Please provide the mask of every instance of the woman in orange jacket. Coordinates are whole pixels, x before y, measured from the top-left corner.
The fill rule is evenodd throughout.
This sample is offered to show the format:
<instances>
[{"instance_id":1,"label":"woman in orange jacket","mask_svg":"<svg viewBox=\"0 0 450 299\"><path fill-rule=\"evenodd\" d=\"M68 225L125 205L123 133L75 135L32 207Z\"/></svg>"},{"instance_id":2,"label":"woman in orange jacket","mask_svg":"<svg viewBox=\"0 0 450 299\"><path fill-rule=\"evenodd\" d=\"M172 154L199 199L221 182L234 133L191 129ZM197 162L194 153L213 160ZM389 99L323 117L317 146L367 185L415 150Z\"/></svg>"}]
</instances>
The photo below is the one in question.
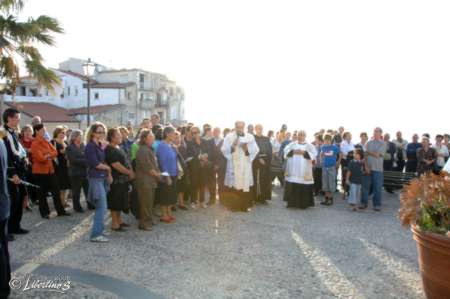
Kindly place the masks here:
<instances>
[{"instance_id":1,"label":"woman in orange jacket","mask_svg":"<svg viewBox=\"0 0 450 299\"><path fill-rule=\"evenodd\" d=\"M57 212L58 216L66 216L71 215L66 212L61 204L58 187L56 179L53 161L57 156L57 152L54 146L49 143L44 137L46 130L43 124L39 124L34 127L35 140L34 138L30 150L32 158L32 172L35 182L39 187L38 193L39 207L40 214L44 218L49 219L50 210L48 205L47 198L48 192L51 192L53 198L54 206Z\"/></svg>"}]
</instances>

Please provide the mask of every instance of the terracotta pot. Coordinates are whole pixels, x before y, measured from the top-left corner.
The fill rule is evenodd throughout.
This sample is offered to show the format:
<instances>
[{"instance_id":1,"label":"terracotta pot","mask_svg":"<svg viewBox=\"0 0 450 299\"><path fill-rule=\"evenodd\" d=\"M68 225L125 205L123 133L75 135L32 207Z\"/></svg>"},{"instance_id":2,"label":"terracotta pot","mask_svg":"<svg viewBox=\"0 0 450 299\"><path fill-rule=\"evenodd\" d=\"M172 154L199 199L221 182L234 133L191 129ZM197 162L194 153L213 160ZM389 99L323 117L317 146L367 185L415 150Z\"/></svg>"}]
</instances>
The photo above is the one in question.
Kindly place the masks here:
<instances>
[{"instance_id":1,"label":"terracotta pot","mask_svg":"<svg viewBox=\"0 0 450 299\"><path fill-rule=\"evenodd\" d=\"M438 234L422 231L419 227L413 226L411 228L417 243L419 264L422 277L423 285L425 294L428 299L446 299L450 298L450 238Z\"/></svg>"}]
</instances>

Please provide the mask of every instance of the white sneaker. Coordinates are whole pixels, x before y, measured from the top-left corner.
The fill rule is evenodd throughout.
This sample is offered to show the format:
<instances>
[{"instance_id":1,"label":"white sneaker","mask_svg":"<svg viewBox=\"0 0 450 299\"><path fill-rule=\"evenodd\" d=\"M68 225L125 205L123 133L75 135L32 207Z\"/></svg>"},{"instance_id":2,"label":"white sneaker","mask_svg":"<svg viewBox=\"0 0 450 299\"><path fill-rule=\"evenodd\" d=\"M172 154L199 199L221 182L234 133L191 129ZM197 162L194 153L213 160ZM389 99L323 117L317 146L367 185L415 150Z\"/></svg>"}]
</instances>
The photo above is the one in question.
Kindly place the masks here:
<instances>
[{"instance_id":1,"label":"white sneaker","mask_svg":"<svg viewBox=\"0 0 450 299\"><path fill-rule=\"evenodd\" d=\"M94 242L105 243L110 241L105 237L102 235L99 236L94 238L89 239L91 240L89 241Z\"/></svg>"},{"instance_id":2,"label":"white sneaker","mask_svg":"<svg viewBox=\"0 0 450 299\"><path fill-rule=\"evenodd\" d=\"M104 230L103 235L104 236L110 236L111 235L111 231Z\"/></svg>"},{"instance_id":3,"label":"white sneaker","mask_svg":"<svg viewBox=\"0 0 450 299\"><path fill-rule=\"evenodd\" d=\"M208 208L208 205L205 203L201 203L201 207L204 208Z\"/></svg>"},{"instance_id":4,"label":"white sneaker","mask_svg":"<svg viewBox=\"0 0 450 299\"><path fill-rule=\"evenodd\" d=\"M193 203L191 205L192 210L193 209L197 209L197 204Z\"/></svg>"}]
</instances>

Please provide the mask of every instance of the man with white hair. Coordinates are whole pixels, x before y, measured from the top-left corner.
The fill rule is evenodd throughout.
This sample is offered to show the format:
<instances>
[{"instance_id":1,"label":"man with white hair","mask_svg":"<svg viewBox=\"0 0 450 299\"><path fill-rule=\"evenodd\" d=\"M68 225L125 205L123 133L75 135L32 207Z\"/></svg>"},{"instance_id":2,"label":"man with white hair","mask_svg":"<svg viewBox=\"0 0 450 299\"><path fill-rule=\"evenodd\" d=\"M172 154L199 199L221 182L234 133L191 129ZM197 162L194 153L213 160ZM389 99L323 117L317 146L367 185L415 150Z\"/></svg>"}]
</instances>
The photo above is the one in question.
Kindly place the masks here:
<instances>
[{"instance_id":1,"label":"man with white hair","mask_svg":"<svg viewBox=\"0 0 450 299\"><path fill-rule=\"evenodd\" d=\"M236 121L234 131L225 137L221 150L224 156L227 160L227 165L226 169L225 182L226 189L221 200L222 203L230 209L234 211L249 211L253 204L253 199L251 195L250 189L253 183L252 163L259 151L258 145L256 144L254 136L248 133L245 133L245 123L242 121Z\"/></svg>"}]
</instances>

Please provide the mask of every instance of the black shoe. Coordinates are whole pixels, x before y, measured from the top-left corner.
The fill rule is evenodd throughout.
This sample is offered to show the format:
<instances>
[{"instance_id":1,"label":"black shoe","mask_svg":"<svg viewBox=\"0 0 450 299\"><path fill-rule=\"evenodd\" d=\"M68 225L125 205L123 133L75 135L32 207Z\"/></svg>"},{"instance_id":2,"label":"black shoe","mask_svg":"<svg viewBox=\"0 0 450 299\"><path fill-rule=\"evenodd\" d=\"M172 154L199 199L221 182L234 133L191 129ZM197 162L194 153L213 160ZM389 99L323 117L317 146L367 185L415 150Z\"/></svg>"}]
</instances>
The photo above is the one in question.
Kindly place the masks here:
<instances>
[{"instance_id":1,"label":"black shoe","mask_svg":"<svg viewBox=\"0 0 450 299\"><path fill-rule=\"evenodd\" d=\"M121 222L120 227L130 227L130 225L126 223L122 223Z\"/></svg>"},{"instance_id":2,"label":"black shoe","mask_svg":"<svg viewBox=\"0 0 450 299\"><path fill-rule=\"evenodd\" d=\"M78 213L84 213L84 209L80 208L78 209L73 209Z\"/></svg>"},{"instance_id":3,"label":"black shoe","mask_svg":"<svg viewBox=\"0 0 450 299\"><path fill-rule=\"evenodd\" d=\"M328 199L329 198L325 197L325 200L319 203L322 205L328 205Z\"/></svg>"},{"instance_id":4,"label":"black shoe","mask_svg":"<svg viewBox=\"0 0 450 299\"><path fill-rule=\"evenodd\" d=\"M88 204L88 209L91 210L95 210L95 206L94 206L90 204Z\"/></svg>"},{"instance_id":5,"label":"black shoe","mask_svg":"<svg viewBox=\"0 0 450 299\"><path fill-rule=\"evenodd\" d=\"M366 204L362 204L357 208L363 210L361 209L365 209L369 206Z\"/></svg>"},{"instance_id":6,"label":"black shoe","mask_svg":"<svg viewBox=\"0 0 450 299\"><path fill-rule=\"evenodd\" d=\"M11 234L8 234L7 237L6 236L8 242L16 241L15 240L15 236Z\"/></svg>"},{"instance_id":7,"label":"black shoe","mask_svg":"<svg viewBox=\"0 0 450 299\"><path fill-rule=\"evenodd\" d=\"M50 219L50 216L48 215L41 215L42 218L46 219Z\"/></svg>"},{"instance_id":8,"label":"black shoe","mask_svg":"<svg viewBox=\"0 0 450 299\"><path fill-rule=\"evenodd\" d=\"M175 206L172 206L171 209L172 211L176 211L177 210Z\"/></svg>"},{"instance_id":9,"label":"black shoe","mask_svg":"<svg viewBox=\"0 0 450 299\"><path fill-rule=\"evenodd\" d=\"M67 212L62 212L64 213L58 213L58 216L70 216L71 214Z\"/></svg>"},{"instance_id":10,"label":"black shoe","mask_svg":"<svg viewBox=\"0 0 450 299\"><path fill-rule=\"evenodd\" d=\"M17 234L28 234L29 232L28 230L21 228L17 230L10 233Z\"/></svg>"}]
</instances>

